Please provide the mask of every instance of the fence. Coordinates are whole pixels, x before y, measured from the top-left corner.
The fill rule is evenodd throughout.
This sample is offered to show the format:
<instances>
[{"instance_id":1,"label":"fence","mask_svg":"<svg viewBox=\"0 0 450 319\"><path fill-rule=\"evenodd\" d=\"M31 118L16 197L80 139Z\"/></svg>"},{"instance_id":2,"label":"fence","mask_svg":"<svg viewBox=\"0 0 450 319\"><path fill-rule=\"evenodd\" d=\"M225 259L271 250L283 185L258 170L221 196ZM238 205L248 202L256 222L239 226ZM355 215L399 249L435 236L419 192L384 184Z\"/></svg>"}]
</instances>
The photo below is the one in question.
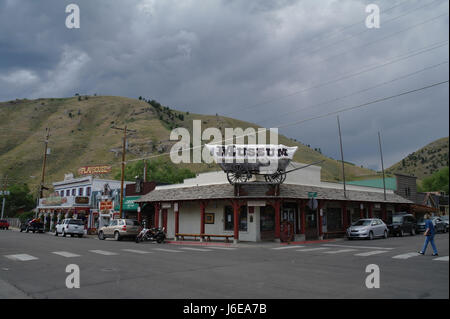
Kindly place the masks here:
<instances>
[{"instance_id":1,"label":"fence","mask_svg":"<svg viewBox=\"0 0 450 319\"><path fill-rule=\"evenodd\" d=\"M18 228L20 226L20 222L19 218L6 218L6 219L8 222L10 227L13 227Z\"/></svg>"}]
</instances>

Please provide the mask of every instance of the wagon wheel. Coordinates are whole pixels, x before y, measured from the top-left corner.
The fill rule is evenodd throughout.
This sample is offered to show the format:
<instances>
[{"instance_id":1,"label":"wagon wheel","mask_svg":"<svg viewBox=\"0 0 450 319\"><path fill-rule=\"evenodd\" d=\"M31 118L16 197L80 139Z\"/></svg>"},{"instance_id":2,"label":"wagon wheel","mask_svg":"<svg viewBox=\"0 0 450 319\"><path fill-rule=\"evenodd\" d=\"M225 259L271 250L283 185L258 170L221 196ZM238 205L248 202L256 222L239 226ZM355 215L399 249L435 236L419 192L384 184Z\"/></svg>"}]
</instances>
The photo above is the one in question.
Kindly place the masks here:
<instances>
[{"instance_id":1,"label":"wagon wheel","mask_svg":"<svg viewBox=\"0 0 450 319\"><path fill-rule=\"evenodd\" d=\"M227 173L227 178L230 184L242 183L248 181L249 175L247 172L241 171L230 171L228 172Z\"/></svg>"},{"instance_id":2,"label":"wagon wheel","mask_svg":"<svg viewBox=\"0 0 450 319\"><path fill-rule=\"evenodd\" d=\"M281 184L285 181L286 177L286 173L284 173L280 171L277 172L273 174L269 174L264 176L266 181L267 182L275 184Z\"/></svg>"}]
</instances>

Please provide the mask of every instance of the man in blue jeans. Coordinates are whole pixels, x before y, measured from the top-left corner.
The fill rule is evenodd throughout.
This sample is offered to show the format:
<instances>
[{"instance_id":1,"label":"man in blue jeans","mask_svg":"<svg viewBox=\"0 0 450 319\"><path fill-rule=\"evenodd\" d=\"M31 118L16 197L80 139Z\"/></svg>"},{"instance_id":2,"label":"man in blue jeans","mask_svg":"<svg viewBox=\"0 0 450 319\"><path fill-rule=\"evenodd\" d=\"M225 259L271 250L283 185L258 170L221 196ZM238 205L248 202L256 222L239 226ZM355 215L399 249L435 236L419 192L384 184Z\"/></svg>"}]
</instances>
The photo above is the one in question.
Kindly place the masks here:
<instances>
[{"instance_id":1,"label":"man in blue jeans","mask_svg":"<svg viewBox=\"0 0 450 319\"><path fill-rule=\"evenodd\" d=\"M433 256L438 256L437 248L436 247L434 241L435 230L429 214L426 214L425 216L426 222L425 220L425 225L426 229L424 234L426 235L426 239L423 247L421 251L418 252L423 255L424 255L425 252L429 243L431 243L431 245L433 249Z\"/></svg>"}]
</instances>

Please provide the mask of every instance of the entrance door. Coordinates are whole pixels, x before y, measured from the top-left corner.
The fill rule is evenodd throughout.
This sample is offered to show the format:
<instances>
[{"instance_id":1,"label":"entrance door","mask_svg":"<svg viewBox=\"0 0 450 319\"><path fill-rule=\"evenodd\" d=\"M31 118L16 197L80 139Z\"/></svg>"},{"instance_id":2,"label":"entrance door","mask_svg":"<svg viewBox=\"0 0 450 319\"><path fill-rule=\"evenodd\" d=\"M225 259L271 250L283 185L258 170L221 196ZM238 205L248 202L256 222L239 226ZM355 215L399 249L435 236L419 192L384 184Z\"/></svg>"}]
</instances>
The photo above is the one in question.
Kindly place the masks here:
<instances>
[{"instance_id":1,"label":"entrance door","mask_svg":"<svg viewBox=\"0 0 450 319\"><path fill-rule=\"evenodd\" d=\"M260 207L260 230L261 240L274 240L275 236L275 211L273 207L271 206L263 206L265 207Z\"/></svg>"},{"instance_id":2,"label":"entrance door","mask_svg":"<svg viewBox=\"0 0 450 319\"><path fill-rule=\"evenodd\" d=\"M317 212L316 210L312 210L307 206L305 209L306 224L305 231L305 240L314 240L318 239L319 236L318 231L318 221Z\"/></svg>"}]
</instances>

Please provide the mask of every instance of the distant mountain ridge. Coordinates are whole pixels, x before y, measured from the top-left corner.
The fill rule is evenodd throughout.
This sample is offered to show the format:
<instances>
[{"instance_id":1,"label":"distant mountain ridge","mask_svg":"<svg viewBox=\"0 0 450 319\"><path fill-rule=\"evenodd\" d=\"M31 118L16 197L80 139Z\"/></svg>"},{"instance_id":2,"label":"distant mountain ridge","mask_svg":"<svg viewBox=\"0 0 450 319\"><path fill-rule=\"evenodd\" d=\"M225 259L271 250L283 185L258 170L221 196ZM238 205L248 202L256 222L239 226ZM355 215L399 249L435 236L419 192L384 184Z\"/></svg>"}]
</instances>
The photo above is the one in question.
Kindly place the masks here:
<instances>
[{"instance_id":1,"label":"distant mountain ridge","mask_svg":"<svg viewBox=\"0 0 450 319\"><path fill-rule=\"evenodd\" d=\"M193 120L201 120L202 128L215 127L220 129L223 136L225 128L259 128L255 124L217 115L202 115L174 110L153 100L136 99L110 96L77 96L69 98L50 98L31 100L26 99L4 102L0 102L0 175L8 175L11 182L27 182L34 190L40 182L46 127L51 128L49 143L50 152L46 168L45 184L50 187L52 182L62 180L65 173L76 173L78 168L86 165L113 164L113 171L104 178L111 178L119 172L122 147L123 132L112 128L112 126L122 127L126 125L137 132L129 135L127 154L127 160L145 157L160 156L168 152L175 141L169 141L170 131L176 127L184 127L191 132ZM278 143L290 146L299 146L293 161L310 163L322 160L322 179L332 181L342 180L340 162L322 155L320 149L315 150L299 142L280 135ZM378 176L375 171L346 163L346 179ZM180 164L196 173L220 169L217 164Z\"/></svg>"},{"instance_id":2,"label":"distant mountain ridge","mask_svg":"<svg viewBox=\"0 0 450 319\"><path fill-rule=\"evenodd\" d=\"M445 137L432 142L409 155L387 169L386 172L393 174L394 173L398 173L415 176L421 179L431 176L432 174L449 165L449 137Z\"/></svg>"}]
</instances>

